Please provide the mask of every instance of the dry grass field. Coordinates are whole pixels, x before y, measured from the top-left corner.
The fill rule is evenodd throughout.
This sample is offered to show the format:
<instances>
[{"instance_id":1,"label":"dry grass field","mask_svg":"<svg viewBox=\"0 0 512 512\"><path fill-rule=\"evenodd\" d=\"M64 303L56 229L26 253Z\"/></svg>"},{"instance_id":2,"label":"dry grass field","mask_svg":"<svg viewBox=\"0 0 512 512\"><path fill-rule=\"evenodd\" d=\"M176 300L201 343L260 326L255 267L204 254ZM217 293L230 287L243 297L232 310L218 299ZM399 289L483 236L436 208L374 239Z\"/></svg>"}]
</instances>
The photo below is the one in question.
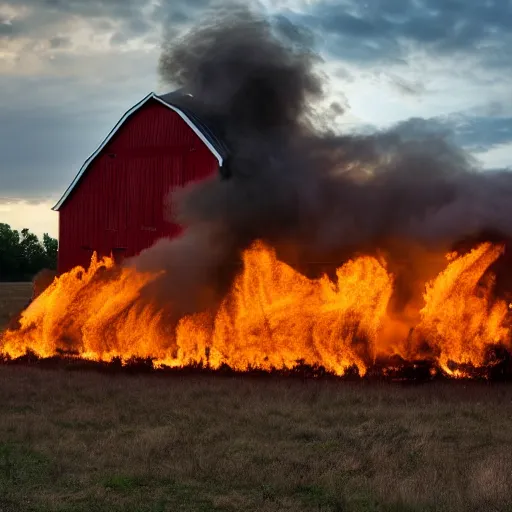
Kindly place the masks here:
<instances>
[{"instance_id":1,"label":"dry grass field","mask_svg":"<svg viewBox=\"0 0 512 512\"><path fill-rule=\"evenodd\" d=\"M105 375L101 373L0 366L0 511L152 511L488 511L512 511L512 387L504 385L441 383L412 386L269 378L232 378L213 376Z\"/></svg>"},{"instance_id":2,"label":"dry grass field","mask_svg":"<svg viewBox=\"0 0 512 512\"><path fill-rule=\"evenodd\" d=\"M0 367L0 511L307 511L479 511L512 510L510 479L512 472L512 388L499 386L440 384L411 387L392 385L315 381L206 377L117 376L19 367Z\"/></svg>"}]
</instances>

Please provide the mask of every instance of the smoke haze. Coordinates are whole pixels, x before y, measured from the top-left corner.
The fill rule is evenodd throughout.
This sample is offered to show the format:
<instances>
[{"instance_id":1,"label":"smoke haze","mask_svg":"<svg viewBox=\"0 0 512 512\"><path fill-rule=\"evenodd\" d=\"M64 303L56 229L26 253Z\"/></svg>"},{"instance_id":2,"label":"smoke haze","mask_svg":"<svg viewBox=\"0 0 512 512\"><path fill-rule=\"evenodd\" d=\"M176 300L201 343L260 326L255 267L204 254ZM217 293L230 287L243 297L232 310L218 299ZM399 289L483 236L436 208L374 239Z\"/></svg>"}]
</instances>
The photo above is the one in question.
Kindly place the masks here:
<instances>
[{"instance_id":1,"label":"smoke haze","mask_svg":"<svg viewBox=\"0 0 512 512\"><path fill-rule=\"evenodd\" d=\"M185 188L174 195L179 222L188 228L179 240L162 240L135 259L138 269L167 271L148 293L159 295L179 315L199 310L223 297L240 266L240 253L257 238L276 247L279 257L309 276L332 271L349 257L360 253L383 254L396 278L395 306L399 311L407 302L419 300L425 281L441 270L446 263L443 254L459 241L489 230L509 237L512 211L512 175L507 172L479 172L470 156L440 136L419 134L406 124L369 136L338 136L328 129L329 120L340 108L333 103L333 113L319 108L326 96L326 80L317 69L321 58L313 52L311 34L284 19L270 20L242 9L195 28L180 40L166 41L160 60L160 75L165 82L192 94L202 117L219 132L229 149L229 179L214 178Z\"/></svg>"}]
</instances>

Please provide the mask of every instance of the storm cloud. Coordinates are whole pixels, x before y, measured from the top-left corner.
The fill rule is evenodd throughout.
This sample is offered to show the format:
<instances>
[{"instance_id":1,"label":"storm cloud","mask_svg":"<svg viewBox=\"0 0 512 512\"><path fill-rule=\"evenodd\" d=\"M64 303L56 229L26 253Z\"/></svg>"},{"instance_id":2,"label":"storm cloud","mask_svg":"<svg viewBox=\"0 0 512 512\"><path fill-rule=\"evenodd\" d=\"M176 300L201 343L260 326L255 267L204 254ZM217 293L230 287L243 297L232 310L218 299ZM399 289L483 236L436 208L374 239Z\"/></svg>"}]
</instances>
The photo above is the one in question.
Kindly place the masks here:
<instances>
[{"instance_id":1,"label":"storm cloud","mask_svg":"<svg viewBox=\"0 0 512 512\"><path fill-rule=\"evenodd\" d=\"M5 197L60 196L83 162L95 149L123 113L150 91L167 92L170 86L161 82L157 74L157 64L162 38L177 38L198 20L220 15L233 7L233 2L225 0L161 0L9 0L0 6L0 48L3 57L0 63L0 116L2 120L0 143L0 194ZM325 58L326 63L336 67L340 90L330 101L342 104L346 114L353 116L352 124L364 131L373 121L373 116L361 117L357 106L369 104L362 94L372 95L387 87L387 109L400 110L389 123L414 117L426 118L432 128L453 132L453 139L478 155L512 143L512 110L507 92L512 73L507 50L512 40L512 2L508 0L465 2L461 0L397 0L392 2L343 0L269 2L263 0L256 9L272 17L299 23L308 31L312 46ZM487 105L499 105L493 110L473 112L476 107L482 109ZM346 85L347 98L342 96Z\"/></svg>"},{"instance_id":2,"label":"storm cloud","mask_svg":"<svg viewBox=\"0 0 512 512\"><path fill-rule=\"evenodd\" d=\"M512 2L508 0L498 0L467 2L460 0L400 0L389 2L370 0L364 2L324 0L316 3L310 11L296 17L310 26L321 29L327 50L336 57L366 62L408 59L411 53L417 50L426 51L439 55L459 53L476 57L486 65L511 65L506 51L512 40Z\"/></svg>"}]
</instances>

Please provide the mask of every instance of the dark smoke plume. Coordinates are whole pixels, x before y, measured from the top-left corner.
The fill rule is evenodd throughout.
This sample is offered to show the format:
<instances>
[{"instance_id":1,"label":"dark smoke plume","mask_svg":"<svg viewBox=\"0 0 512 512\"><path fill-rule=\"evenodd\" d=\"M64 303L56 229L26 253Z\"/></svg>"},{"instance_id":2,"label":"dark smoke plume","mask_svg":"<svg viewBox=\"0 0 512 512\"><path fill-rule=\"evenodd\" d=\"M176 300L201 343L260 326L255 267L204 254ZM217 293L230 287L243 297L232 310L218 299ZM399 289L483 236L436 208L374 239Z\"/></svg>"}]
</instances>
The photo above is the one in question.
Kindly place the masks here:
<instances>
[{"instance_id":1,"label":"dark smoke plume","mask_svg":"<svg viewBox=\"0 0 512 512\"><path fill-rule=\"evenodd\" d=\"M319 57L312 50L310 34L283 19L271 21L243 9L194 29L182 39L165 43L160 62L162 80L191 94L205 120L216 127L229 149L229 179L216 178L186 188L172 199L178 204L178 221L188 228L180 240L162 241L141 255L135 263L142 269L167 269L166 277L157 284L162 299L175 305L177 314L198 310L222 296L239 270L241 251L258 238L277 248L280 257L308 275L331 271L348 257L362 253L384 253L397 279L397 309L422 292L414 287L435 275L445 264L442 254L457 242L489 229L504 236L512 235L512 175L507 172L479 172L469 155L440 136L418 136L407 124L369 136L339 136L324 128L330 115L319 106L325 98L323 77L318 70Z\"/></svg>"}]
</instances>

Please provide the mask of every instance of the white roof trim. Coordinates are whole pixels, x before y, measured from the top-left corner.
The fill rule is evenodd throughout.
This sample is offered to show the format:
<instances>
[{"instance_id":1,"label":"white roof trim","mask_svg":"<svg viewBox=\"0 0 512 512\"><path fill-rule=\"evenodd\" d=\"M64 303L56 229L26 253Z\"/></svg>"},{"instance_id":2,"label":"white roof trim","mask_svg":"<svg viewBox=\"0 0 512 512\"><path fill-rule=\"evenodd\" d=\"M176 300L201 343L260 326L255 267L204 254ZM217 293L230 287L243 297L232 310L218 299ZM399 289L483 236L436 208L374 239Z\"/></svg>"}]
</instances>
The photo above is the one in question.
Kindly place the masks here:
<instances>
[{"instance_id":1,"label":"white roof trim","mask_svg":"<svg viewBox=\"0 0 512 512\"><path fill-rule=\"evenodd\" d=\"M151 93L151 97L163 105L177 113L203 142L217 159L221 168L223 164L223 158L201 131L197 127L180 109L174 106L169 104L153 93Z\"/></svg>"},{"instance_id":2,"label":"white roof trim","mask_svg":"<svg viewBox=\"0 0 512 512\"><path fill-rule=\"evenodd\" d=\"M155 100L178 114L208 148L218 161L221 168L223 164L223 159L219 152L214 147L211 143L192 121L188 118L186 114L176 107L167 103L152 92L136 104L129 110L122 117L96 150L84 163L78 173L61 198L51 210L58 211L79 181L89 166L113 137L129 117L151 99Z\"/></svg>"}]
</instances>

